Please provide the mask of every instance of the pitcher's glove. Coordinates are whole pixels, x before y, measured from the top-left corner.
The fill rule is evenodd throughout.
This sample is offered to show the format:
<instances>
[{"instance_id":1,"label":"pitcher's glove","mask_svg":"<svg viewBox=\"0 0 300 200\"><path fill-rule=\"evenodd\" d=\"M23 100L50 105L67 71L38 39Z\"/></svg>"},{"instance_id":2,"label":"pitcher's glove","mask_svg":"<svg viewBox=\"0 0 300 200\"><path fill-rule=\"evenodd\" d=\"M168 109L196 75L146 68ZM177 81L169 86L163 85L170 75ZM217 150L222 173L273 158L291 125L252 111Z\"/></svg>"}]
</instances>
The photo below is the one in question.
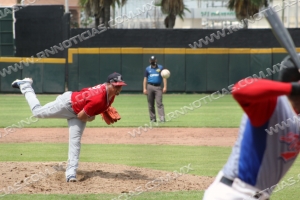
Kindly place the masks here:
<instances>
[{"instance_id":1,"label":"pitcher's glove","mask_svg":"<svg viewBox=\"0 0 300 200\"><path fill-rule=\"evenodd\" d=\"M114 123L118 121L116 120L120 120L121 118L119 114L115 108L111 106L107 109L107 110L102 113L101 114L103 120L109 125Z\"/></svg>"}]
</instances>

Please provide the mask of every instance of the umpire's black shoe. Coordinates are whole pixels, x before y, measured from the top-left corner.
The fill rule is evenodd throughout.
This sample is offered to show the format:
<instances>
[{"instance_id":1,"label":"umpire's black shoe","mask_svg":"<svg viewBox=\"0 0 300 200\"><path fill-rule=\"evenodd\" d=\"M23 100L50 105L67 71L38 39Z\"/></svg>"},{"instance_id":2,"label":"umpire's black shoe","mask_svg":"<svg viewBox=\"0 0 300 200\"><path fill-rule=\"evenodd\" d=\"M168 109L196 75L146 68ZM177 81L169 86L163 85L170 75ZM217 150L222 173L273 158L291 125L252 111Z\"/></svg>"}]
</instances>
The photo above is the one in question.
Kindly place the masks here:
<instances>
[{"instance_id":1,"label":"umpire's black shoe","mask_svg":"<svg viewBox=\"0 0 300 200\"><path fill-rule=\"evenodd\" d=\"M157 121L155 120L157 119L151 119L150 122L152 122L152 123Z\"/></svg>"}]
</instances>

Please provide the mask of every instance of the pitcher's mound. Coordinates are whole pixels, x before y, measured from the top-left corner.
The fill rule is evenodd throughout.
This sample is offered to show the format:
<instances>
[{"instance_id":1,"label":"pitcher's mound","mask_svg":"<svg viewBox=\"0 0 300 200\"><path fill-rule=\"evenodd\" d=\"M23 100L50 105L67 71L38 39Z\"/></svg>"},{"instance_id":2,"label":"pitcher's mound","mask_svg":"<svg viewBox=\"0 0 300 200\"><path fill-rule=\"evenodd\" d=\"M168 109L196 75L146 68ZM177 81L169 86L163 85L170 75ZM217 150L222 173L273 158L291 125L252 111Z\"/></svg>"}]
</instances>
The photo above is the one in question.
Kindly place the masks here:
<instances>
[{"instance_id":1,"label":"pitcher's mound","mask_svg":"<svg viewBox=\"0 0 300 200\"><path fill-rule=\"evenodd\" d=\"M109 193L119 194L131 192L166 191L195 190L205 190L213 181L215 177L203 177L189 174L193 170L186 167L182 170L182 174L165 171L134 167L122 165L118 165L97 163L88 163L80 162L77 174L77 178L78 182L72 183L66 183L65 176L65 164L60 164L57 162L48 163L30 162L0 162L1 173L0 186L3 193L44 194L58 194ZM175 170L180 172L180 169L173 169ZM193 168L192 164L190 167Z\"/></svg>"}]
</instances>

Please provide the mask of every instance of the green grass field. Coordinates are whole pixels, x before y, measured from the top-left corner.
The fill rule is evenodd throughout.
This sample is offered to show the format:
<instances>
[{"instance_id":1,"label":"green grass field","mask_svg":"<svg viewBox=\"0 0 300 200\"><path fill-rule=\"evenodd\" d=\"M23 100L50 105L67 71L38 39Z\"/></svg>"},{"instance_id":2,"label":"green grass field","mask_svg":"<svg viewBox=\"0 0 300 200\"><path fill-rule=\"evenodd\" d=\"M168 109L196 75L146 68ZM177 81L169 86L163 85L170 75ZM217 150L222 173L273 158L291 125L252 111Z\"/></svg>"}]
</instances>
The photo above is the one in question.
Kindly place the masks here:
<instances>
[{"instance_id":1,"label":"green grass field","mask_svg":"<svg viewBox=\"0 0 300 200\"><path fill-rule=\"evenodd\" d=\"M172 145L124 145L126 144L106 145L83 144L80 157L80 161L85 162L93 162L118 164L169 171L173 171L190 163L194 170L188 173L203 176L215 176L225 163L231 151L231 147L186 146ZM162 127L238 127L242 115L242 111L236 102L230 96L226 96L201 106L162 125ZM68 144L30 143L32 144L16 143L0 143L0 162L13 161L17 162L28 161L34 162L61 161L67 160L67 152ZM137 127L149 122L146 98L144 95L129 95L123 94L116 98L114 105L118 110L122 116L122 120L115 124L116 127ZM0 95L0 119L0 133L6 127L24 120L32 115L26 102L23 96L19 95ZM121 194L96 194L74 195L56 195L58 194L46 195L36 194L30 195L10 194L2 198L15 200L20 199L36 200L43 199L47 200L62 199L111 199L119 196ZM133 198L138 200L145 199L158 199L162 200L171 199L183 199L188 200L197 199L201 199L204 191L181 191L179 192L147 192ZM207 95L199 95L172 94L164 96L165 114L169 114ZM290 186L286 186L272 196L273 200L295 200L299 199L300 193L300 182ZM67 127L66 120L47 119L42 119L25 127ZM292 177L297 180L300 173L299 158L283 180L286 180ZM55 99L57 95L37 95L43 105ZM95 121L88 124L88 127L106 127L107 125L99 118Z\"/></svg>"},{"instance_id":2,"label":"green grass field","mask_svg":"<svg viewBox=\"0 0 300 200\"><path fill-rule=\"evenodd\" d=\"M162 126L169 127L238 127L241 119L242 111L238 104L234 101L230 95L206 103L202 103L201 107L191 110L185 109L188 111L185 115L181 115L177 118L172 120ZM117 97L112 105L117 108L123 119L113 125L116 127L137 127L149 122L148 107L146 97L145 95L128 95L124 94ZM1 119L0 124L2 128L15 124L32 116L28 105L25 99L22 95L0 95L0 101L1 103L0 108L2 112L0 114ZM207 95L191 95L179 94L177 95L164 95L163 100L165 108L165 113L166 115L172 112L179 111L182 107L187 106L191 107L190 104L202 98ZM40 119L38 122L30 124L31 125L26 127L67 127L67 123L66 120L56 119ZM37 95L42 105L52 101L58 96L56 95ZM87 124L88 127L107 127L104 121L100 119Z\"/></svg>"}]
</instances>

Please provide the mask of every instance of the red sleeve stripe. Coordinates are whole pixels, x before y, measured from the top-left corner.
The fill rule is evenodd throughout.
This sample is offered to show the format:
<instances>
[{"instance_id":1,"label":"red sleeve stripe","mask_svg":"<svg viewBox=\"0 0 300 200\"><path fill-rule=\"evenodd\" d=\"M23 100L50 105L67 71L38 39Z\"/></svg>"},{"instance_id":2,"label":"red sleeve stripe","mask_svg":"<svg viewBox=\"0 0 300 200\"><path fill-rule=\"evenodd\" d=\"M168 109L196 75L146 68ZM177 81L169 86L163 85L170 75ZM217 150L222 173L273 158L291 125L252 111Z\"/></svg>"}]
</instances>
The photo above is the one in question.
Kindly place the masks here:
<instances>
[{"instance_id":1,"label":"red sleeve stripe","mask_svg":"<svg viewBox=\"0 0 300 200\"><path fill-rule=\"evenodd\" d=\"M276 107L277 101L278 96L285 95L289 95L291 92L292 86L290 83L286 83L274 81L263 79L252 79L250 83L245 85L246 80L244 79L234 85L232 93L233 96L243 109L248 116L252 125L256 127L262 126L269 120L273 113ZM243 80L245 83L241 84Z\"/></svg>"}]
</instances>

